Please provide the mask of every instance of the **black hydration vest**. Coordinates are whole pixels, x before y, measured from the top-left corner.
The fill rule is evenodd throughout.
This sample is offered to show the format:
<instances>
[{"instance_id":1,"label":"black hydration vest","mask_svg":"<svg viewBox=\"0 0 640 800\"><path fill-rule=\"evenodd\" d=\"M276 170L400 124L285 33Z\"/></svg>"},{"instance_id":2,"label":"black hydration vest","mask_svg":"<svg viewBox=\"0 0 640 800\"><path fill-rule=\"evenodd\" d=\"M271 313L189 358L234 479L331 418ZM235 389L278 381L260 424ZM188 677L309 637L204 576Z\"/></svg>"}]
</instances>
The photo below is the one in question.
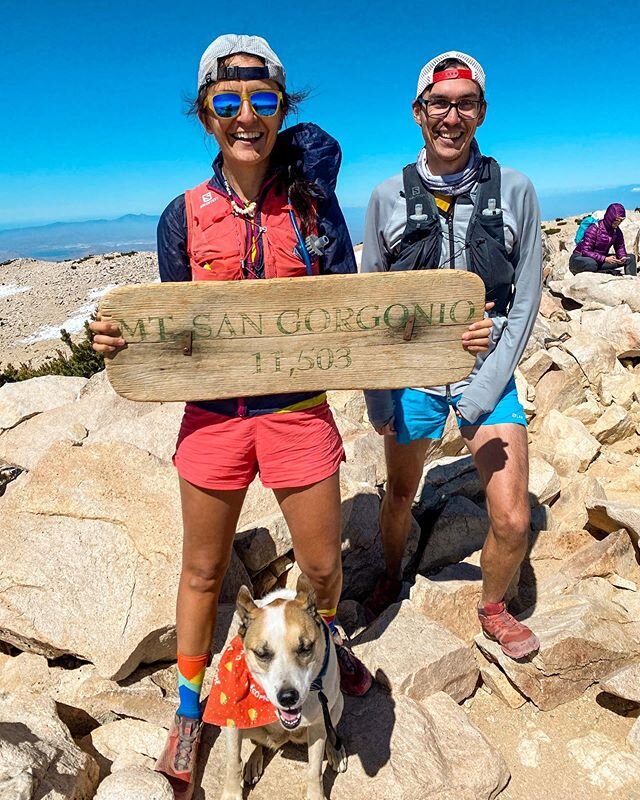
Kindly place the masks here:
<instances>
[{"instance_id":1,"label":"black hydration vest","mask_svg":"<svg viewBox=\"0 0 640 800\"><path fill-rule=\"evenodd\" d=\"M501 203L501 176L499 164L492 158L483 156L479 176L477 194L471 218L467 229L464 250L468 250L468 270L478 275L484 282L486 289L486 300L495 302L494 313L506 315L512 298L515 270L508 256L505 244ZM390 271L439 268L442 250L442 230L439 213L433 194L425 187L414 162L403 169L404 193L407 211L407 221L398 252L392 258ZM448 262L454 267L454 249Z\"/></svg>"}]
</instances>

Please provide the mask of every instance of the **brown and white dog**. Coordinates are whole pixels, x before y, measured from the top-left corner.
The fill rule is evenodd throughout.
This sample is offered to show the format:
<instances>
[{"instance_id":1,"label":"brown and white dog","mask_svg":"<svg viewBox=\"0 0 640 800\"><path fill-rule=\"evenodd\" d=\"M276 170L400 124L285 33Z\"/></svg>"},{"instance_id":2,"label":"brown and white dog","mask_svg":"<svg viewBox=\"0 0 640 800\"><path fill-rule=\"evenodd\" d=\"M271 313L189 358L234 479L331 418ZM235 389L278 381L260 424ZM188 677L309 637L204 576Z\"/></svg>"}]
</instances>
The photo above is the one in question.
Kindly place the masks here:
<instances>
[{"instance_id":1,"label":"brown and white dog","mask_svg":"<svg viewBox=\"0 0 640 800\"><path fill-rule=\"evenodd\" d=\"M334 731L328 738L320 697L319 687L326 698L328 711L334 727L338 724L343 708L336 652L327 627L317 612L314 591L305 575L299 578L296 590L280 590L271 593L261 600L255 602L246 586L240 589L237 600L237 608L241 621L240 634L249 671L261 686L277 714L277 720L270 724L243 730L226 726L227 764L226 777L222 800L242 800L242 782L251 787L258 781L263 771L264 748L275 750L290 741L300 744L306 741L308 748L307 800L325 800L322 779L322 767L325 750L329 764L337 772L346 771L347 759L344 747L334 739ZM256 742L256 747L242 770L241 748L243 737Z\"/></svg>"}]
</instances>

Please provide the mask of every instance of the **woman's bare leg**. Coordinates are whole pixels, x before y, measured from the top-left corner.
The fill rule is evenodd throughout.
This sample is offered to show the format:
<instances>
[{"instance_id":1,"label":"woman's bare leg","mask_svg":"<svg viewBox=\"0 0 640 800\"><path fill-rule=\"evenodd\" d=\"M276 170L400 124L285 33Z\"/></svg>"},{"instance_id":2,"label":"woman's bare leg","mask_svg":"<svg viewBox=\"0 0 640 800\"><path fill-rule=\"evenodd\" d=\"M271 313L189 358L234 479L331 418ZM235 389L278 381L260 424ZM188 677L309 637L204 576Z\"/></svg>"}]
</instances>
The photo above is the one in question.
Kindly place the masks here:
<instances>
[{"instance_id":1,"label":"woman's bare leg","mask_svg":"<svg viewBox=\"0 0 640 800\"><path fill-rule=\"evenodd\" d=\"M332 631L336 644L342 692L362 697L372 685L372 676L364 665L344 643L333 625L333 620L342 589L341 525L339 470L332 476L309 486L292 489L278 489L274 491L290 529L297 563L309 579L316 593L317 607Z\"/></svg>"},{"instance_id":2,"label":"woman's bare leg","mask_svg":"<svg viewBox=\"0 0 640 800\"><path fill-rule=\"evenodd\" d=\"M181 654L195 656L207 652L211 645L215 628L218 598L224 577L230 561L232 545L238 520L247 489L220 491L200 488L180 478L180 486L184 532L182 556L182 568L179 585L176 611L178 650Z\"/></svg>"},{"instance_id":3,"label":"woman's bare leg","mask_svg":"<svg viewBox=\"0 0 640 800\"><path fill-rule=\"evenodd\" d=\"M291 533L297 563L309 579L316 593L318 607L322 609L336 608L342 589L341 533L340 492L339 475L339 470L331 476L317 483L302 488L273 489Z\"/></svg>"}]
</instances>

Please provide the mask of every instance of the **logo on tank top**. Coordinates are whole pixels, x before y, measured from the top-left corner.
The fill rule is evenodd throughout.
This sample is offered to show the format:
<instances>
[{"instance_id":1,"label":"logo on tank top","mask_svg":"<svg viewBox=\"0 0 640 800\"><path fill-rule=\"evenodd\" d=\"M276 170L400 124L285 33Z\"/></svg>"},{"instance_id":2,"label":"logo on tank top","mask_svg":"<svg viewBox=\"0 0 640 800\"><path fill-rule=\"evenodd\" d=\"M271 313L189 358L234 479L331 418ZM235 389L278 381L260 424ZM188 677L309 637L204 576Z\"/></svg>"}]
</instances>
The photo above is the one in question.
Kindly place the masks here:
<instances>
[{"instance_id":1,"label":"logo on tank top","mask_svg":"<svg viewBox=\"0 0 640 800\"><path fill-rule=\"evenodd\" d=\"M205 192L201 197L201 204L200 209L216 201L220 198L212 192Z\"/></svg>"}]
</instances>

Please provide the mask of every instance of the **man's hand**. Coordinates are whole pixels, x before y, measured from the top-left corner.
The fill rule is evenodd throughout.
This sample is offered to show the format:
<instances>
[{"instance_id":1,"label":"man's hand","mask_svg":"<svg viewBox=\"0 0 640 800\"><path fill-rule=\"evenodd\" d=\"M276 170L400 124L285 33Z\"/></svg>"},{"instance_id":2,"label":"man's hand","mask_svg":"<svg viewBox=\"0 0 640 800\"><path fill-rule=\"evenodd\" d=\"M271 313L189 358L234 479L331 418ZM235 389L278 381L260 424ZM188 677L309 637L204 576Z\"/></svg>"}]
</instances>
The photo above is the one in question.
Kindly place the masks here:
<instances>
[{"instance_id":1,"label":"man's hand","mask_svg":"<svg viewBox=\"0 0 640 800\"><path fill-rule=\"evenodd\" d=\"M92 347L95 351L106 355L114 353L126 346L126 341L122 338L120 329L117 324L110 322L98 319L89 323L89 328L93 334Z\"/></svg>"},{"instance_id":2,"label":"man's hand","mask_svg":"<svg viewBox=\"0 0 640 800\"><path fill-rule=\"evenodd\" d=\"M462 344L464 349L471 353L477 353L486 352L489 348L490 335L493 322L492 318L485 318L471 324L462 336ZM485 305L485 312L489 312L496 305L492 302Z\"/></svg>"},{"instance_id":3,"label":"man's hand","mask_svg":"<svg viewBox=\"0 0 640 800\"><path fill-rule=\"evenodd\" d=\"M380 427L373 426L375 431L380 435L395 435L396 432L394 419L393 416L390 420Z\"/></svg>"}]
</instances>

